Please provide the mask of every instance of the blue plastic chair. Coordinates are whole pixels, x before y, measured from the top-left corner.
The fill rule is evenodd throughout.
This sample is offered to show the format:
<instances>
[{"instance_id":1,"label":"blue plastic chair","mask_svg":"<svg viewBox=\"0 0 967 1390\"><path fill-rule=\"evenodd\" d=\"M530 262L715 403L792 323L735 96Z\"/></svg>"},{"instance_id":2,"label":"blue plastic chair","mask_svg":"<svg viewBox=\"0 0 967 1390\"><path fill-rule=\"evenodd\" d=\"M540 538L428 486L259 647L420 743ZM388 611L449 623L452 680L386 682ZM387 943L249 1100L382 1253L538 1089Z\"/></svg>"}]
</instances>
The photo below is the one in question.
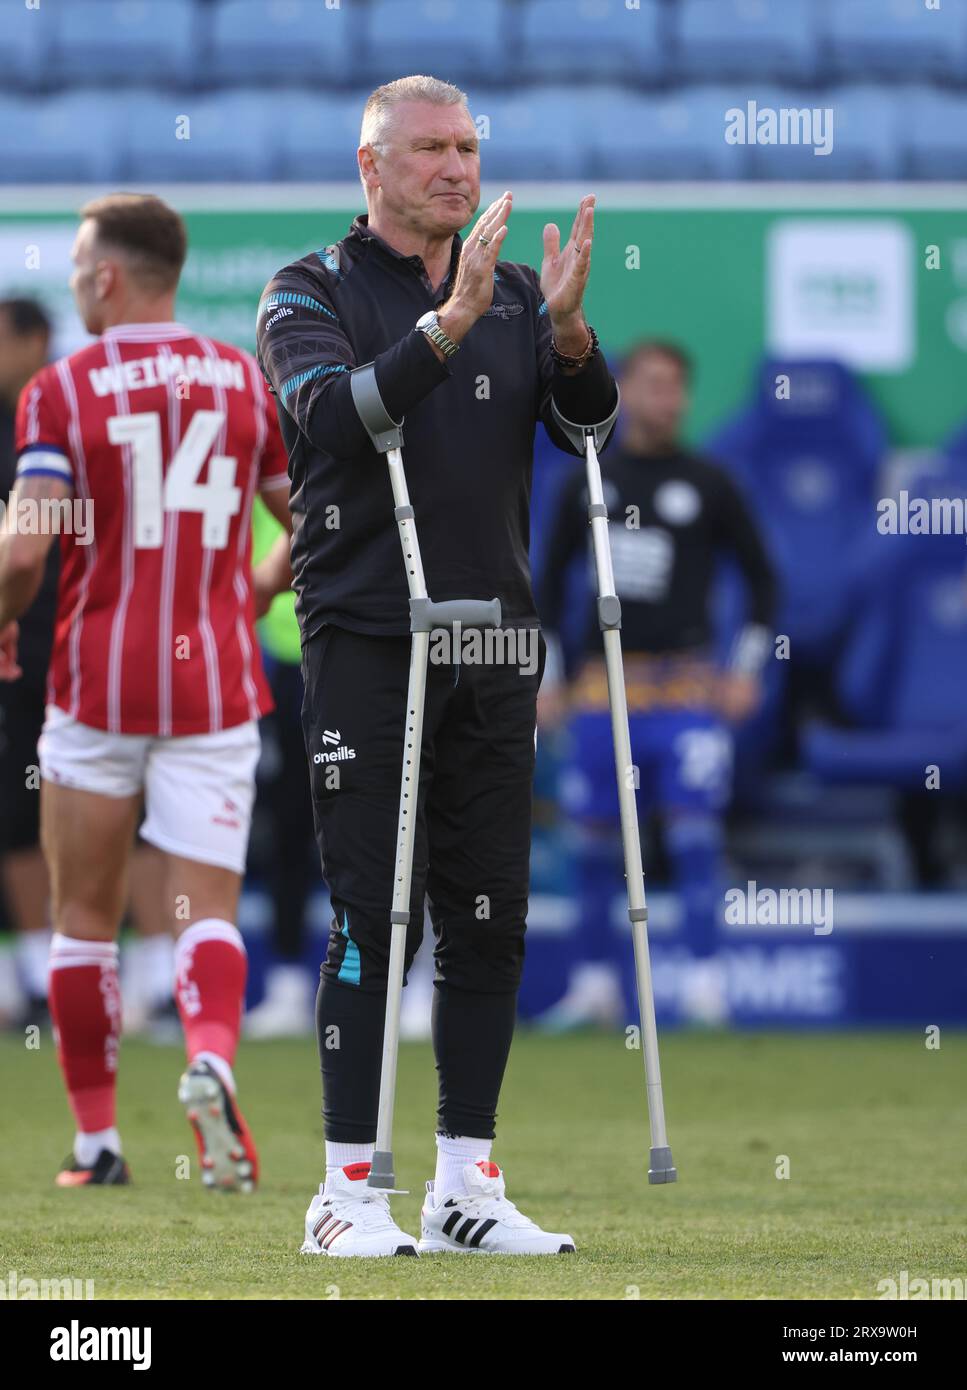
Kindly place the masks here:
<instances>
[{"instance_id":1,"label":"blue plastic chair","mask_svg":"<svg viewBox=\"0 0 967 1390\"><path fill-rule=\"evenodd\" d=\"M908 177L931 180L952 180L967 177L967 95L939 92L928 89L914 89L904 95L904 119L899 127L898 138L903 171Z\"/></svg>"},{"instance_id":2,"label":"blue plastic chair","mask_svg":"<svg viewBox=\"0 0 967 1390\"><path fill-rule=\"evenodd\" d=\"M120 175L117 131L125 125L130 108L128 98L98 91L79 91L60 96L29 100L9 99L0 103L0 177L4 182L17 183L81 182L114 183Z\"/></svg>"},{"instance_id":3,"label":"blue plastic chair","mask_svg":"<svg viewBox=\"0 0 967 1390\"><path fill-rule=\"evenodd\" d=\"M54 68L61 80L69 82L162 82L188 86L200 75L200 10L191 0L164 0L163 6L148 0L53 0L57 25L57 41ZM42 9L52 1L42 0Z\"/></svg>"},{"instance_id":4,"label":"blue plastic chair","mask_svg":"<svg viewBox=\"0 0 967 1390\"><path fill-rule=\"evenodd\" d=\"M276 95L263 89L223 92L206 97L174 92L140 96L132 105L121 135L126 178L137 182L199 180L214 182L268 180L275 174L273 122L280 108ZM188 138L177 138L179 118L188 117Z\"/></svg>"},{"instance_id":5,"label":"blue plastic chair","mask_svg":"<svg viewBox=\"0 0 967 1390\"><path fill-rule=\"evenodd\" d=\"M851 180L884 179L900 177L899 141L906 116L894 93L885 88L868 85L812 91L784 90L776 99L777 105L793 111L809 110L810 136L814 144L753 144L748 149L753 177L772 179L818 180ZM817 154L821 136L830 152ZM802 128L799 117L786 133ZM822 111L818 127L813 111Z\"/></svg>"},{"instance_id":6,"label":"blue plastic chair","mask_svg":"<svg viewBox=\"0 0 967 1390\"><path fill-rule=\"evenodd\" d=\"M44 82L49 76L51 57L55 44L57 28L57 12L44 4L39 10L28 10L22 3L0 5L0 79L5 89L17 86L29 87Z\"/></svg>"},{"instance_id":7,"label":"blue plastic chair","mask_svg":"<svg viewBox=\"0 0 967 1390\"><path fill-rule=\"evenodd\" d=\"M687 79L719 81L736 78L760 78L806 82L814 80L820 73L819 16L814 0L718 0L684 0L672 9L675 70Z\"/></svg>"},{"instance_id":8,"label":"blue plastic chair","mask_svg":"<svg viewBox=\"0 0 967 1390\"><path fill-rule=\"evenodd\" d=\"M364 72L374 81L384 82L409 73L430 73L460 84L469 81L506 82L511 54L508 45L507 8L501 0L433 0L371 0L363 57Z\"/></svg>"},{"instance_id":9,"label":"blue plastic chair","mask_svg":"<svg viewBox=\"0 0 967 1390\"><path fill-rule=\"evenodd\" d=\"M942 792L967 787L967 708L963 699L967 681L967 588L964 533L878 535L871 566L856 601L855 616L840 672L840 701L856 727L843 730L820 725L808 729L803 745L809 767L829 782L870 782L923 792L928 765L938 766ZM967 499L967 464L951 459L941 473L924 474L907 484L910 498Z\"/></svg>"},{"instance_id":10,"label":"blue plastic chair","mask_svg":"<svg viewBox=\"0 0 967 1390\"><path fill-rule=\"evenodd\" d=\"M628 9L623 0L524 0L519 17L519 45L516 55L517 75L538 80L580 79L586 81L613 79L653 82L667 75L669 60L664 7L655 0L642 0L638 9Z\"/></svg>"},{"instance_id":11,"label":"blue plastic chair","mask_svg":"<svg viewBox=\"0 0 967 1390\"><path fill-rule=\"evenodd\" d=\"M470 92L470 109L475 119L489 117L487 137L481 141L482 175L488 179L565 179L579 177L589 172L595 122L607 108L605 102L616 103L615 94L608 90L588 89L576 91L564 86L548 86L507 94L494 91Z\"/></svg>"},{"instance_id":12,"label":"blue plastic chair","mask_svg":"<svg viewBox=\"0 0 967 1390\"><path fill-rule=\"evenodd\" d=\"M853 596L865 562L864 547L870 536L874 486L886 445L882 422L853 374L834 361L786 362L772 358L761 366L754 402L709 443L708 452L732 469L759 519L768 548L777 566L782 601L776 630L789 636L798 657L828 661L847 625ZM790 399L776 399L776 377L790 377Z\"/></svg>"},{"instance_id":13,"label":"blue plastic chair","mask_svg":"<svg viewBox=\"0 0 967 1390\"><path fill-rule=\"evenodd\" d=\"M275 87L280 113L284 113L291 82L335 82L341 85L351 80L365 22L366 8L351 3L332 10L320 0L218 0L211 12L209 73L214 81L225 84L264 81Z\"/></svg>"},{"instance_id":14,"label":"blue plastic chair","mask_svg":"<svg viewBox=\"0 0 967 1390\"><path fill-rule=\"evenodd\" d=\"M283 108L285 120L273 122L278 146L277 177L295 181L312 183L322 180L352 181L358 177L356 154L359 144L361 115L369 89L339 96L296 94L288 96Z\"/></svg>"},{"instance_id":15,"label":"blue plastic chair","mask_svg":"<svg viewBox=\"0 0 967 1390\"><path fill-rule=\"evenodd\" d=\"M940 77L953 79L967 77L967 13L961 4L942 3L939 9L928 9L922 0L837 0L827 8L825 21L827 50L835 72L848 80L863 76L899 79Z\"/></svg>"},{"instance_id":16,"label":"blue plastic chair","mask_svg":"<svg viewBox=\"0 0 967 1390\"><path fill-rule=\"evenodd\" d=\"M742 179L749 170L749 146L726 143L727 113L734 108L745 108L746 94L743 89L728 87L683 88L667 94L636 96L622 92L600 106L595 124L594 172L602 177L614 179L671 180Z\"/></svg>"}]
</instances>

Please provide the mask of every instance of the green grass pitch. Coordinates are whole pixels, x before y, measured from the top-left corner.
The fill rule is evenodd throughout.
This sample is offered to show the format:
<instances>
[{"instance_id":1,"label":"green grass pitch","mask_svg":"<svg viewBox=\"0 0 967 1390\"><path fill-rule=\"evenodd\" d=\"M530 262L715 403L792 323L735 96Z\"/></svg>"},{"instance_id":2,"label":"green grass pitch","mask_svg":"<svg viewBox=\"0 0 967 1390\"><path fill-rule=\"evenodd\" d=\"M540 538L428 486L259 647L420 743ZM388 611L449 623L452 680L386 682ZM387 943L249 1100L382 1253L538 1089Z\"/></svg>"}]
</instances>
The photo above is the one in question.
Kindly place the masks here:
<instances>
[{"instance_id":1,"label":"green grass pitch","mask_svg":"<svg viewBox=\"0 0 967 1390\"><path fill-rule=\"evenodd\" d=\"M878 1281L900 1275L964 1277L967 1221L963 1199L967 1122L963 1099L967 1035L945 1030L936 1051L913 1029L909 1033L761 1035L665 1033L662 1053L669 1135L681 1179L674 1187L647 1186L647 1135L641 1053L625 1049L623 1036L538 1037L521 1031L515 1044L503 1095L495 1157L507 1171L509 1195L542 1225L574 1235L576 1255L541 1258L446 1256L366 1262L300 1257L304 1211L322 1172L316 1060L312 1042L244 1044L237 1065L241 1099L259 1144L263 1168L262 1188L251 1198L208 1193L200 1186L193 1139L175 1098L182 1053L132 1040L121 1047L119 1122L135 1184L128 1189L58 1190L51 1181L73 1135L49 1033L36 1051L9 1036L0 1042L0 1087L5 1098L5 1141L0 1152L0 1277L92 1279L95 1298L286 1299L876 1298ZM403 1045L396 1139L397 1180L411 1195L394 1199L400 1225L417 1236L422 1185L432 1174L435 1076L429 1046ZM191 1156L190 1180L175 1176L182 1155ZM776 1178L780 1155L788 1159L789 1178Z\"/></svg>"}]
</instances>

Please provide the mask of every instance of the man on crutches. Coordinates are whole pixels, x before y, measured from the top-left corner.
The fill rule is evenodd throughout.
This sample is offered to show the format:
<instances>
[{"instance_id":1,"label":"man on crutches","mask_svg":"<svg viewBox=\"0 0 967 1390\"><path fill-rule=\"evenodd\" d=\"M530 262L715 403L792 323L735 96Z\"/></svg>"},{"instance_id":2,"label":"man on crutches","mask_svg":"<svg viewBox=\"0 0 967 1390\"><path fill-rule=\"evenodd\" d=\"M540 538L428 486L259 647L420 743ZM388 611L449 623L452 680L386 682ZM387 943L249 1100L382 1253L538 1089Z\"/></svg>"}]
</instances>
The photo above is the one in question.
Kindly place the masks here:
<instances>
[{"instance_id":1,"label":"man on crutches","mask_svg":"<svg viewBox=\"0 0 967 1390\"><path fill-rule=\"evenodd\" d=\"M584 454L558 421L590 422L602 448L617 413L617 390L581 309L590 263L594 197L583 199L564 248L555 225L545 229L542 271L498 260L512 201L508 193L490 205L464 242L460 236L479 204L479 152L475 128L460 90L430 77L412 77L377 88L365 106L358 163L369 209L343 238L275 275L258 309L260 363L277 395L292 477L293 567L307 687L303 714L317 835L334 914L317 1002L326 1145L326 1177L306 1216L305 1253L374 1256L436 1251L542 1254L574 1249L570 1235L542 1231L505 1197L503 1174L490 1157L498 1098L513 1032L527 908L536 699L544 661L528 566L528 513L534 430L539 417L562 449ZM388 1199L395 1182L391 1136L401 980L421 941L424 897L429 897L435 940L434 1047L439 1078L436 1173L428 1187L419 1245L393 1222Z\"/></svg>"}]
</instances>

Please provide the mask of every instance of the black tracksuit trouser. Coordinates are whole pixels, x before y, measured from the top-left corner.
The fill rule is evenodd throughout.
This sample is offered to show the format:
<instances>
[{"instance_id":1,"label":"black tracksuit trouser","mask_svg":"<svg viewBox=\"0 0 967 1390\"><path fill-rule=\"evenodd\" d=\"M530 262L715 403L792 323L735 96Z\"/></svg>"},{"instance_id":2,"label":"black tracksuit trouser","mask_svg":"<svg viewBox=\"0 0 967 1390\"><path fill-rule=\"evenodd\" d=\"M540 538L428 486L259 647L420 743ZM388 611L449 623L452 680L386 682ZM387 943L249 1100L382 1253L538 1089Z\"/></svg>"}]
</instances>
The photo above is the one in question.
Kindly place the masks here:
<instances>
[{"instance_id":1,"label":"black tracksuit trouser","mask_svg":"<svg viewBox=\"0 0 967 1390\"><path fill-rule=\"evenodd\" d=\"M432 1028L439 1084L438 1130L479 1138L493 1137L497 1101L512 1037L523 958L527 907L537 694L547 652L542 636L533 630L518 634L514 665L492 659L445 664L433 656L453 656L430 638L406 961L407 969L422 939L425 896L429 901L436 968ZM314 823L334 916L316 1004L326 1138L344 1143L375 1140L411 638L364 635L328 624L305 644L303 724L310 770Z\"/></svg>"}]
</instances>

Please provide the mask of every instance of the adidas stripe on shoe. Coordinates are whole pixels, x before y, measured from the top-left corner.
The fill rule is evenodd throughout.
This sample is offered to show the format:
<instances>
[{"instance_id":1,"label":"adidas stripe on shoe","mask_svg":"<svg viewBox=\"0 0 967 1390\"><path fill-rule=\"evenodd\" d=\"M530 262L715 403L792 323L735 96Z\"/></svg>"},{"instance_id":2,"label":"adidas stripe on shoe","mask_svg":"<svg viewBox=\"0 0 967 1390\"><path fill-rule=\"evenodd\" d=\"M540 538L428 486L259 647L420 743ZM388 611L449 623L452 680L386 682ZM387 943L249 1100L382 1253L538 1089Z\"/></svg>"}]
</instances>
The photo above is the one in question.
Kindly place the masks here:
<instances>
[{"instance_id":1,"label":"adidas stripe on shoe","mask_svg":"<svg viewBox=\"0 0 967 1390\"><path fill-rule=\"evenodd\" d=\"M498 1166L486 1159L469 1165L463 1169L464 1191L447 1194L437 1205L434 1200L433 1182L427 1182L427 1199L421 1215L422 1232L419 1247L422 1254L452 1251L457 1253L535 1255L574 1253L575 1246L571 1235L544 1231L522 1213L506 1198L504 1179Z\"/></svg>"}]
</instances>

